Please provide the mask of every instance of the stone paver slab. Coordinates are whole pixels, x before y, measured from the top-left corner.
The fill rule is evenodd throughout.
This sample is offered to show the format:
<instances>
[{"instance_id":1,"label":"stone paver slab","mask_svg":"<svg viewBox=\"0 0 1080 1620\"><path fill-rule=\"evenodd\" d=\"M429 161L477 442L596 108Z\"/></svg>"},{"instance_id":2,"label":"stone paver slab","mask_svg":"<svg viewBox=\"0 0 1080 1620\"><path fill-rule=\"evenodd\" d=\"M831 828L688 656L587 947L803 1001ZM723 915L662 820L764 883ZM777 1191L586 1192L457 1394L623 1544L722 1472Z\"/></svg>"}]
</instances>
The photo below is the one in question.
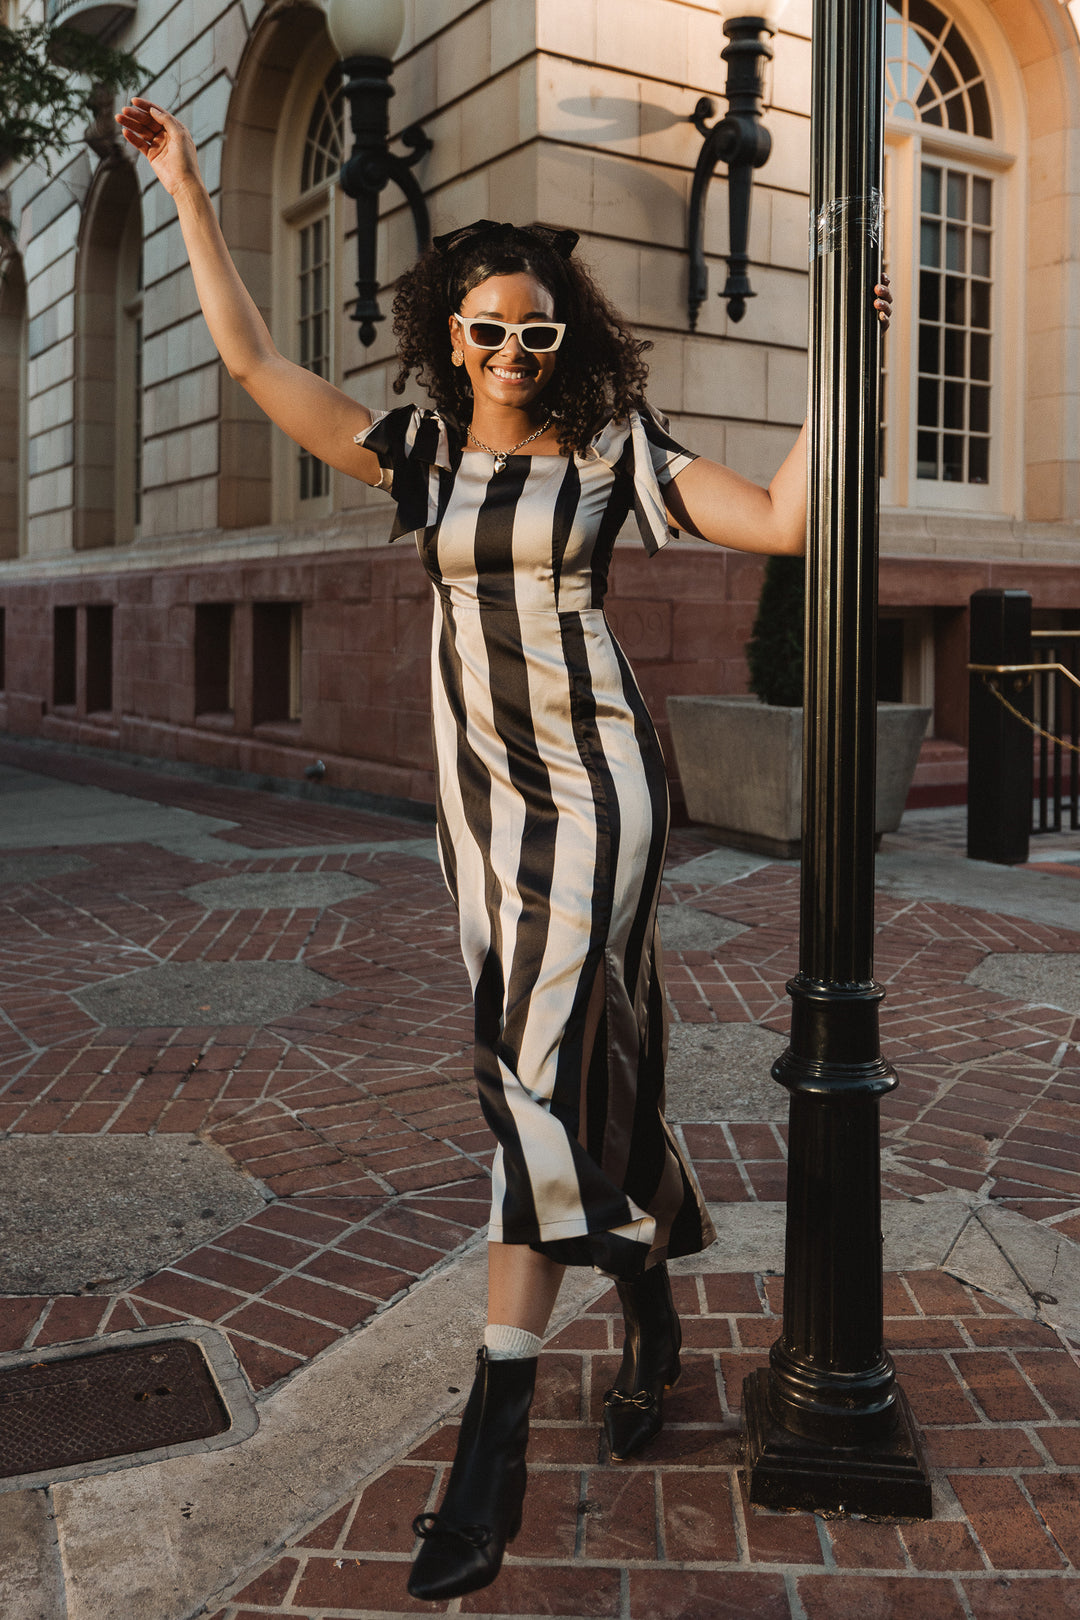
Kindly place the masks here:
<instances>
[{"instance_id":1,"label":"stone paver slab","mask_svg":"<svg viewBox=\"0 0 1080 1620\"><path fill-rule=\"evenodd\" d=\"M237 1168L225 1152L194 1137L129 1135L106 1138L61 1135L0 1140L0 1293L75 1294L90 1285L108 1294L165 1265L264 1207L264 1196L257 1182Z\"/></svg>"},{"instance_id":2,"label":"stone paver slab","mask_svg":"<svg viewBox=\"0 0 1080 1620\"><path fill-rule=\"evenodd\" d=\"M183 891L186 897L210 910L322 908L372 892L376 886L368 880L338 872L305 872L253 872L215 879L191 886Z\"/></svg>"},{"instance_id":3,"label":"stone paver slab","mask_svg":"<svg viewBox=\"0 0 1080 1620\"><path fill-rule=\"evenodd\" d=\"M169 1026L212 1026L268 1023L340 993L343 985L296 962L226 961L165 962L79 992L73 998L92 1016L109 1029Z\"/></svg>"},{"instance_id":4,"label":"stone paver slab","mask_svg":"<svg viewBox=\"0 0 1080 1620\"><path fill-rule=\"evenodd\" d=\"M688 904L662 904L656 909L664 950L682 953L689 951L712 951L745 933L747 925Z\"/></svg>"},{"instance_id":5,"label":"stone paver slab","mask_svg":"<svg viewBox=\"0 0 1080 1620\"><path fill-rule=\"evenodd\" d=\"M1074 1014L1080 1011L1080 953L1036 953L1010 952L990 954L968 973L966 982L1030 1005L1049 1006ZM1080 907L1076 922L1080 927Z\"/></svg>"},{"instance_id":6,"label":"stone paver slab","mask_svg":"<svg viewBox=\"0 0 1080 1620\"><path fill-rule=\"evenodd\" d=\"M788 1043L775 1032L747 1022L712 1024L675 1024L669 1032L667 1112L674 1121L786 1121L788 1114L788 1092L770 1078L770 1067Z\"/></svg>"}]
</instances>

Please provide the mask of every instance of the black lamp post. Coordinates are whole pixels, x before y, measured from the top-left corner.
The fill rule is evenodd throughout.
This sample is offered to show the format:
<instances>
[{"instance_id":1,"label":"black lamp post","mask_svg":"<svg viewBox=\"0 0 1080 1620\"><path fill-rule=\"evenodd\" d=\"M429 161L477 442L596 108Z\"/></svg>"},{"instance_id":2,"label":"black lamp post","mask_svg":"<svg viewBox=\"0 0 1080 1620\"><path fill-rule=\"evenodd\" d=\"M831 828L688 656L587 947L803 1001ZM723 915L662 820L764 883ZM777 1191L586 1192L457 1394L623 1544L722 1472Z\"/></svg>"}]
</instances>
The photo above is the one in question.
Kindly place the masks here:
<instances>
[{"instance_id":1,"label":"black lamp post","mask_svg":"<svg viewBox=\"0 0 1080 1620\"><path fill-rule=\"evenodd\" d=\"M728 65L725 95L729 106L726 116L711 127L704 122L716 111L709 97L699 99L691 119L703 138L692 185L687 246L690 262L688 309L690 329L695 331L699 310L708 293L708 275L704 247L704 223L707 192L717 161L728 167L729 229L728 277L721 296L728 300L730 320L742 320L748 298L755 296L748 279L748 238L753 170L765 164L771 152L771 135L761 122L766 64L774 57L771 42L787 0L746 0L754 8L751 15L728 17L723 30L729 42L720 54Z\"/></svg>"},{"instance_id":2,"label":"black lamp post","mask_svg":"<svg viewBox=\"0 0 1080 1620\"><path fill-rule=\"evenodd\" d=\"M403 130L401 139L411 152L406 158L389 151L388 101L394 92L390 82L394 57L404 26L404 0L328 0L327 22L332 41L343 59L344 93L349 103L354 145L340 172L341 187L357 206L357 297L350 317L358 323L361 342L370 347L376 336L376 323L384 318L377 302L376 245L380 194L391 179L400 187L409 203L415 225L418 252L423 251L431 237L426 201L411 168L432 148L432 142L418 124Z\"/></svg>"},{"instance_id":3,"label":"black lamp post","mask_svg":"<svg viewBox=\"0 0 1080 1620\"><path fill-rule=\"evenodd\" d=\"M810 497L800 968L788 987L793 1003L790 1043L772 1073L791 1093L783 1330L766 1369L750 1376L745 1387L750 1499L765 1506L922 1518L931 1516L931 1485L914 1425L883 1341L879 1101L898 1081L879 1050L878 1013L884 991L873 981L879 330L870 289L879 278L884 0L815 0L813 26Z\"/></svg>"}]
</instances>

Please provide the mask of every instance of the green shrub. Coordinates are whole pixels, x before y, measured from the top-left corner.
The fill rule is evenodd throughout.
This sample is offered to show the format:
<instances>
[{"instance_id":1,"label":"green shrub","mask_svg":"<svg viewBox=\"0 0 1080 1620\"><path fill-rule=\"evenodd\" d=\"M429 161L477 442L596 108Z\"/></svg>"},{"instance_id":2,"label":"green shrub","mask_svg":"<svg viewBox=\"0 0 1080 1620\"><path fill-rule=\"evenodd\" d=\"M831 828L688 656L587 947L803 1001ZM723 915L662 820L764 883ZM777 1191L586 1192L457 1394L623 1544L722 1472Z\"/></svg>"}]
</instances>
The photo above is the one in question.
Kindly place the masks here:
<instances>
[{"instance_id":1,"label":"green shrub","mask_svg":"<svg viewBox=\"0 0 1080 1620\"><path fill-rule=\"evenodd\" d=\"M751 639L746 646L751 690L764 703L777 706L802 706L803 699L805 558L785 555L768 557Z\"/></svg>"}]
</instances>

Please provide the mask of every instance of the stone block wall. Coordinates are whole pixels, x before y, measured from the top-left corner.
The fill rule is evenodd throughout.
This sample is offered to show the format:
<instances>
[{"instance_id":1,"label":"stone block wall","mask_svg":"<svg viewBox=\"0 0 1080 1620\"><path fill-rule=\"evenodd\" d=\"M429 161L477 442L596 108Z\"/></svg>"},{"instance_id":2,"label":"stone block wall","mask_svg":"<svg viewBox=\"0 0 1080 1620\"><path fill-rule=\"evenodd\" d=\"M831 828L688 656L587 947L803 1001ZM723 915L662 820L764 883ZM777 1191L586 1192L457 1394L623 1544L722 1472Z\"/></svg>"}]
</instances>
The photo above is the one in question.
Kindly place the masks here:
<instances>
[{"instance_id":1,"label":"stone block wall","mask_svg":"<svg viewBox=\"0 0 1080 1620\"><path fill-rule=\"evenodd\" d=\"M411 551L386 551L387 500L337 473L318 513L302 513L283 496L281 470L296 453L222 370L198 310L173 206L143 161L93 156L77 131L53 178L33 169L0 178L10 189L21 259L0 285L0 591L7 645L0 722L15 730L290 776L319 754L340 783L398 797L431 798L427 694L428 587ZM766 113L773 154L755 179L750 248L755 297L737 325L722 302L728 197L722 166L710 186L705 235L712 284L695 333L687 329L686 213L700 137L688 119L703 94L723 113L722 14L714 0L406 0L407 24L394 74L391 131L420 120L435 144L417 170L436 233L480 216L564 223L581 232L580 252L652 347L650 397L685 443L766 484L792 443L805 409L810 0L789 0L777 39ZM1080 293L1073 222L1080 185L1075 106L1077 51L1072 21L1056 0L959 0L950 9L1015 89L1016 193L1026 222L1025 374L1008 380L1023 395L1026 483L1004 515L889 511L882 523L882 608L929 614L938 738L964 739L967 595L981 584L1017 582L1053 611L1078 606L1076 548L1080 510ZM283 286L279 132L300 79L312 94L333 60L320 8L285 0L142 0L124 41L153 73L148 92L188 122L238 266L283 349L291 340ZM650 563L631 540L618 548L608 607L665 739L668 693L745 690L745 658L762 561L679 541ZM134 175L143 226L143 483L140 537L128 545L119 531L102 420L113 387L101 333L116 316L106 277L88 272L87 245L107 238ZM336 375L345 391L375 408L396 404L390 321L366 351L346 315L356 249L347 200L340 198ZM301 604L300 717L256 724L252 703L262 603ZM196 608L232 604L233 707L196 713ZM384 312L415 247L411 215L392 186L383 195L378 254ZM57 608L76 677L72 701L56 702ZM112 646L111 707L94 707L107 686L97 664ZM25 460L25 512L14 510L20 456ZM13 406L25 344L27 397Z\"/></svg>"}]
</instances>

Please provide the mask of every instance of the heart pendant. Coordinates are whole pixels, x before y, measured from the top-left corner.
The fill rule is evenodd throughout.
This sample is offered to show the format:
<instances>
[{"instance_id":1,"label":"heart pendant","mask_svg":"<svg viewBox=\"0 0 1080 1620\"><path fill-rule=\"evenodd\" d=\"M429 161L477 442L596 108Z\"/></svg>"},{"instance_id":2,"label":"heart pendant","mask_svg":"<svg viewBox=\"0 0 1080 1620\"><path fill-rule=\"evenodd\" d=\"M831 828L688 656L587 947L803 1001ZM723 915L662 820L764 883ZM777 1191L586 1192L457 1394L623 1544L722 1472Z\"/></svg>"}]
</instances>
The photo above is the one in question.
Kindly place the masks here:
<instances>
[{"instance_id":1,"label":"heart pendant","mask_svg":"<svg viewBox=\"0 0 1080 1620\"><path fill-rule=\"evenodd\" d=\"M501 473L505 470L507 462L506 456L502 454L497 454L494 459L494 465L493 469L494 473Z\"/></svg>"}]
</instances>

